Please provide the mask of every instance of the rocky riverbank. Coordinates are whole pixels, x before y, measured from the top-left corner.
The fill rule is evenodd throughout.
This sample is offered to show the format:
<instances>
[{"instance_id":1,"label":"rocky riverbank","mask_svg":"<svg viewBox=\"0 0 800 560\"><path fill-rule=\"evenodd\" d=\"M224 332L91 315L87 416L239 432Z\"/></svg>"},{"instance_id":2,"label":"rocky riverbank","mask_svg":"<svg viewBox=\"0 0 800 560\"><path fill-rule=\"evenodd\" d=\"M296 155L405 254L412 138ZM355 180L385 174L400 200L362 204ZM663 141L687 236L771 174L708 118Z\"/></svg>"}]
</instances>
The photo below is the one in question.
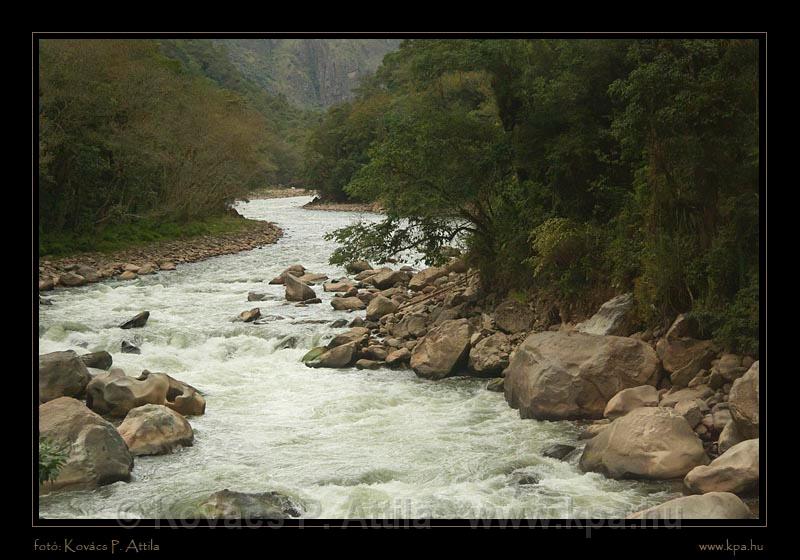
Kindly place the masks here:
<instances>
[{"instance_id":1,"label":"rocky riverbank","mask_svg":"<svg viewBox=\"0 0 800 560\"><path fill-rule=\"evenodd\" d=\"M314 199L303 206L303 208L311 210L331 211L354 212L366 212L379 213L383 211L381 206L378 202L368 203L363 203L349 202L351 203L340 202L322 201L319 197L315 197Z\"/></svg>"},{"instance_id":2,"label":"rocky riverbank","mask_svg":"<svg viewBox=\"0 0 800 560\"><path fill-rule=\"evenodd\" d=\"M247 220L247 227L239 231L221 234L197 236L185 239L158 242L130 249L109 253L87 252L66 257L40 260L38 288L40 292L59 287L73 287L108 279L131 280L140 276L162 271L174 270L178 264L198 261L216 256L244 251L276 242L282 234L282 230L272 223L258 220Z\"/></svg>"},{"instance_id":3,"label":"rocky riverbank","mask_svg":"<svg viewBox=\"0 0 800 560\"><path fill-rule=\"evenodd\" d=\"M251 192L248 196L248 200L254 200L280 198L312 196L316 195L316 191L299 188L290 187L288 188L284 188L262 189Z\"/></svg>"},{"instance_id":4,"label":"rocky riverbank","mask_svg":"<svg viewBox=\"0 0 800 560\"><path fill-rule=\"evenodd\" d=\"M634 331L632 295L624 293L603 305L593 317L579 323L565 323L554 311L512 299L493 303L484 295L477 272L468 269L460 259L453 259L446 266L416 271L409 267L376 269L364 261L348 265L349 276L324 282L322 289L336 293L330 305L344 312L366 312L340 325L350 327L325 345L311 349L302 359L308 367L373 369L379 367L410 368L420 377L434 381L458 374L489 378L486 389L501 392L523 419L575 421L584 427L579 441L565 442L560 458L580 453L579 468L617 479L679 480L691 498L680 498L632 517L747 518L758 512L759 462L759 362L752 357L726 353L709 340L701 340L697 323L681 314L668 329ZM287 298L301 305L319 302L312 286L326 280L295 264L273 281L287 285Z\"/></svg>"}]
</instances>

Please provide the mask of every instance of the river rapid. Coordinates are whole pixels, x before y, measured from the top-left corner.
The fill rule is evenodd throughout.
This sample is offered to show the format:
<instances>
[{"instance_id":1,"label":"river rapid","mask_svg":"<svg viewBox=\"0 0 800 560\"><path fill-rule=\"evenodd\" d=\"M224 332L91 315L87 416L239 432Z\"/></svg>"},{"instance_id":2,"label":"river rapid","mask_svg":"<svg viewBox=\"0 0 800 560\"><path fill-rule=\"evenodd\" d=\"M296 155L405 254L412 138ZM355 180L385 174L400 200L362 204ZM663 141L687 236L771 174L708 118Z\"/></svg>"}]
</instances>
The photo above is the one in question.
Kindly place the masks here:
<instances>
[{"instance_id":1,"label":"river rapid","mask_svg":"<svg viewBox=\"0 0 800 560\"><path fill-rule=\"evenodd\" d=\"M241 202L236 208L248 218L273 221L285 231L278 243L242 253L217 257L130 281L111 281L49 292L53 305L39 307L39 353L70 349L82 353L105 350L113 355L114 365L135 376L145 369L165 372L200 389L207 401L206 415L188 418L195 432L195 444L166 456L136 457L131 482L119 482L90 491L67 491L39 497L40 517L118 519L184 517L208 494L225 488L245 492L282 491L303 505L308 518L618 518L679 495L668 484L610 480L597 473L583 473L577 468L578 452L565 462L541 456L541 449L552 443L576 444L579 429L574 423L521 420L500 394L485 390L485 380L457 376L436 382L419 379L412 371L309 369L299 361L304 353L345 329L331 329L329 322L356 316L330 308L331 295L313 287L324 303L300 308L283 300L284 287L267 283L294 262L334 278L345 275L344 269L326 263L335 245L323 238L325 233L371 215L303 210L307 197ZM143 310L150 310L150 319L143 329L121 330L116 325ZM239 312L259 306L264 324L232 322ZM141 346L141 355L123 354L118 349L123 338ZM269 301L247 302L248 291L267 292ZM539 484L516 484L520 475L536 475Z\"/></svg>"}]
</instances>

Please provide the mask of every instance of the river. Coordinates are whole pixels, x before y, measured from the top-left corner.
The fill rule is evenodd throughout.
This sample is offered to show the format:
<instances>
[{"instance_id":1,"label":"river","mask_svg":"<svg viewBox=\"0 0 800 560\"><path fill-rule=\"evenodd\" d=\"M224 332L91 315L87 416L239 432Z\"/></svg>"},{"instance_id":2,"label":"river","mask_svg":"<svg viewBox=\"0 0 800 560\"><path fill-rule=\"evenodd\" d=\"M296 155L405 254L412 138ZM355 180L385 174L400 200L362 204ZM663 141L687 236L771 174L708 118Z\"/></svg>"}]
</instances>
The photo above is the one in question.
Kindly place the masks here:
<instances>
[{"instance_id":1,"label":"river","mask_svg":"<svg viewBox=\"0 0 800 560\"><path fill-rule=\"evenodd\" d=\"M68 491L40 497L40 517L118 519L179 517L201 498L223 488L245 492L282 491L302 503L309 518L590 518L619 517L678 495L667 484L609 480L597 473L581 473L576 456L565 462L541 456L541 449L552 443L575 443L579 428L572 423L523 420L506 404L502 394L484 390L486 381L459 376L436 382L418 379L412 371L309 369L299 361L303 353L343 330L330 328L329 322L355 315L331 309L331 295L315 287L323 305L298 307L283 301L283 287L266 284L290 264L301 263L311 271L342 277L345 271L326 262L334 246L323 234L356 220L358 214L303 210L308 197L249 201L236 207L245 217L273 221L285 231L278 243L239 254L222 256L130 281L112 281L50 292L53 305L39 307L39 353L73 349L79 353L106 350L113 354L114 365L135 376L144 369L163 371L200 389L207 399L206 415L188 419L195 430L195 444L165 456L137 457L130 482L119 482L90 491ZM122 331L116 325L144 309L151 314L145 329ZM267 320L264 324L231 322L238 313L258 305ZM141 346L141 356L118 352L122 338ZM273 299L256 303L247 302L247 291L267 292ZM521 485L514 482L520 473L536 475L540 483Z\"/></svg>"}]
</instances>

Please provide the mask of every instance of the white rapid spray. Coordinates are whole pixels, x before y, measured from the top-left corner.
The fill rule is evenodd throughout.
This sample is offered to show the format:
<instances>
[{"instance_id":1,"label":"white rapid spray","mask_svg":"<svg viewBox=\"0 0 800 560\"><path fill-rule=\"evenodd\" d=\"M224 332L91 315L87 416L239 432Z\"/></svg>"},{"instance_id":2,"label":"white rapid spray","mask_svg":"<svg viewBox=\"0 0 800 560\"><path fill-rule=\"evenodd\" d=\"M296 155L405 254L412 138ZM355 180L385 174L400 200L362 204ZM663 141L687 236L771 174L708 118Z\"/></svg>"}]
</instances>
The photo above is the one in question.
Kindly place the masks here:
<instances>
[{"instance_id":1,"label":"white rapid spray","mask_svg":"<svg viewBox=\"0 0 800 560\"><path fill-rule=\"evenodd\" d=\"M485 380L460 377L434 382L418 379L412 371L307 369L299 360L306 350L342 331L329 328L330 321L356 316L330 308L330 295L315 287L324 303L303 308L283 301L283 287L267 283L290 264L298 263L334 278L345 272L326 263L334 247L322 235L362 217L349 213L301 210L308 197L243 202L237 209L247 217L275 221L286 233L277 244L234 255L223 256L127 282L115 281L50 292L53 305L39 307L39 353L73 349L81 353L106 349L113 355L114 365L135 376L144 369L166 372L199 388L207 398L206 415L189 419L195 431L195 444L167 456L137 457L131 479L94 490L56 493L39 498L41 518L162 518L185 515L198 499L223 488L245 492L282 491L304 504L309 518L467 518L589 518L618 517L672 498L675 491L665 484L614 481L577 469L577 456L567 463L541 456L541 450L551 443L576 443L577 428L573 423L523 420L505 402L502 394L484 390ZM116 325L144 309L152 313L145 328L123 331ZM240 311L259 306L266 324L231 322ZM118 350L124 338L141 346L141 355L123 354ZM272 300L248 303L247 291L266 292ZM520 474L535 475L541 482L531 485L515 484Z\"/></svg>"}]
</instances>

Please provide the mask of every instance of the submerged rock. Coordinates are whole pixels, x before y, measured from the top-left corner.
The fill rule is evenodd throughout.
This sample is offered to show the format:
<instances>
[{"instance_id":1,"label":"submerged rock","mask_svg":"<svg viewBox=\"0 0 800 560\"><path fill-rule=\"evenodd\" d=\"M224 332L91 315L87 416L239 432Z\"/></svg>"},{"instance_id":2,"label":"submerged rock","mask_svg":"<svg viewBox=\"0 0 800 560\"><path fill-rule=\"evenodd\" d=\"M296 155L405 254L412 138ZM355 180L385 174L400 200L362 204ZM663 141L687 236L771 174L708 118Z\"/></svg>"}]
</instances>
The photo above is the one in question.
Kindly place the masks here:
<instances>
[{"instance_id":1,"label":"submerged rock","mask_svg":"<svg viewBox=\"0 0 800 560\"><path fill-rule=\"evenodd\" d=\"M303 512L302 507L289 497L278 492L250 493L235 492L227 489L217 492L205 499L200 505L201 516L208 518L245 519L280 519L300 516Z\"/></svg>"},{"instance_id":2,"label":"submerged rock","mask_svg":"<svg viewBox=\"0 0 800 560\"><path fill-rule=\"evenodd\" d=\"M121 352L131 354L141 354L140 348L129 342L124 339L121 343Z\"/></svg>"},{"instance_id":3,"label":"submerged rock","mask_svg":"<svg viewBox=\"0 0 800 560\"><path fill-rule=\"evenodd\" d=\"M119 325L119 328L124 329L139 328L144 327L148 320L150 315L149 311L143 311L132 318L126 321Z\"/></svg>"},{"instance_id":4,"label":"submerged rock","mask_svg":"<svg viewBox=\"0 0 800 560\"><path fill-rule=\"evenodd\" d=\"M238 319L244 322L252 322L261 317L260 308L254 308L250 310L241 312L238 316Z\"/></svg>"},{"instance_id":5,"label":"submerged rock","mask_svg":"<svg viewBox=\"0 0 800 560\"><path fill-rule=\"evenodd\" d=\"M105 351L100 351L98 352L90 353L80 356L81 361L89 368L94 368L103 370L107 370L112 366L113 360L111 355Z\"/></svg>"},{"instance_id":6,"label":"submerged rock","mask_svg":"<svg viewBox=\"0 0 800 560\"><path fill-rule=\"evenodd\" d=\"M542 455L546 457L554 458L560 460L562 460L576 449L576 447L571 445L563 444L553 444L546 447L542 450Z\"/></svg>"}]
</instances>

